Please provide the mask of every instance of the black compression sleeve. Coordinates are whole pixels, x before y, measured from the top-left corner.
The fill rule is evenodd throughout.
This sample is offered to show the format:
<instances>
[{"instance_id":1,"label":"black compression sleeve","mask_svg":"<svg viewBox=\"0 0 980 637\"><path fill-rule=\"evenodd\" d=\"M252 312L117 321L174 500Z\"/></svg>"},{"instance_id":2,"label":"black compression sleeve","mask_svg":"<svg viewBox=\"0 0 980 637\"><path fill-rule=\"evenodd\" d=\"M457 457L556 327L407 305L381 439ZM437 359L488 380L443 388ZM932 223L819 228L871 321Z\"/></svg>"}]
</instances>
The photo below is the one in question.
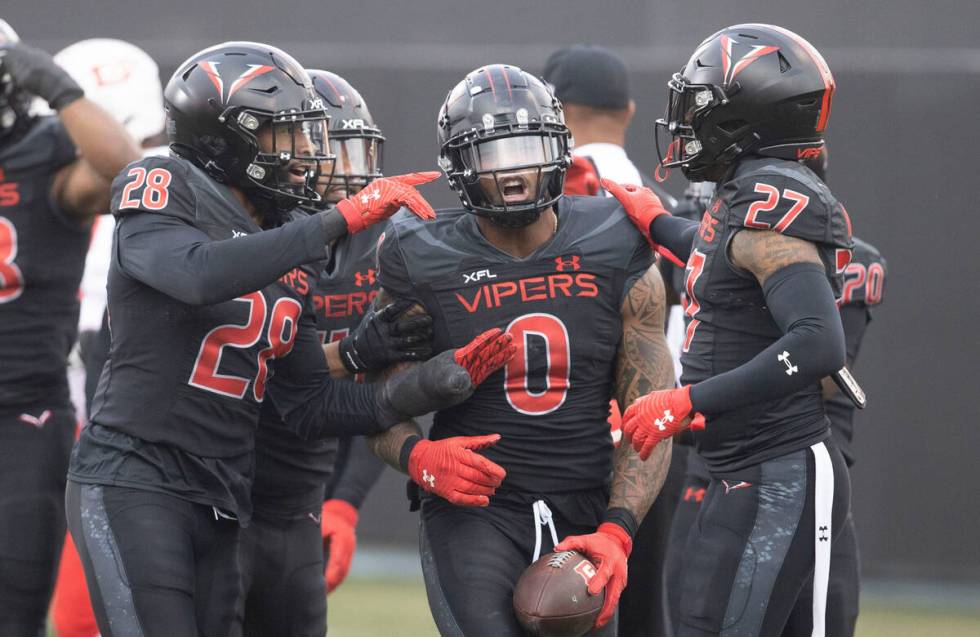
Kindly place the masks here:
<instances>
[{"instance_id":1,"label":"black compression sleeve","mask_svg":"<svg viewBox=\"0 0 980 637\"><path fill-rule=\"evenodd\" d=\"M843 306L840 311L845 336L847 357L848 361L855 361L860 349L860 345L867 326L871 322L870 312L867 306L863 304L851 304Z\"/></svg>"},{"instance_id":2,"label":"black compression sleeve","mask_svg":"<svg viewBox=\"0 0 980 637\"><path fill-rule=\"evenodd\" d=\"M123 217L119 223L117 239L118 260L124 272L150 286L187 304L202 305L226 301L263 288L296 266L325 258L330 227L327 222L328 212L325 216L316 215L292 221L278 228L224 240L213 240L202 231L175 217L149 213L140 213Z\"/></svg>"},{"instance_id":3,"label":"black compression sleeve","mask_svg":"<svg viewBox=\"0 0 980 637\"><path fill-rule=\"evenodd\" d=\"M772 400L792 394L839 370L844 365L845 349L844 334L838 309L823 267L812 263L794 263L779 270L766 280L763 290L770 313L784 335L745 364L696 384L691 387L691 400L694 410L709 414L722 412L754 403Z\"/></svg>"},{"instance_id":4,"label":"black compression sleeve","mask_svg":"<svg viewBox=\"0 0 980 637\"><path fill-rule=\"evenodd\" d=\"M660 214L650 225L650 235L654 242L666 248L683 261L687 261L690 255L693 243L699 222L669 215Z\"/></svg>"},{"instance_id":5,"label":"black compression sleeve","mask_svg":"<svg viewBox=\"0 0 980 637\"><path fill-rule=\"evenodd\" d=\"M329 498L345 500L356 508L360 508L367 495L378 480L385 466L384 461L370 451L366 440L362 437L350 438L349 444L341 446L343 458L338 458L338 464L342 464L342 468L334 483Z\"/></svg>"}]
</instances>

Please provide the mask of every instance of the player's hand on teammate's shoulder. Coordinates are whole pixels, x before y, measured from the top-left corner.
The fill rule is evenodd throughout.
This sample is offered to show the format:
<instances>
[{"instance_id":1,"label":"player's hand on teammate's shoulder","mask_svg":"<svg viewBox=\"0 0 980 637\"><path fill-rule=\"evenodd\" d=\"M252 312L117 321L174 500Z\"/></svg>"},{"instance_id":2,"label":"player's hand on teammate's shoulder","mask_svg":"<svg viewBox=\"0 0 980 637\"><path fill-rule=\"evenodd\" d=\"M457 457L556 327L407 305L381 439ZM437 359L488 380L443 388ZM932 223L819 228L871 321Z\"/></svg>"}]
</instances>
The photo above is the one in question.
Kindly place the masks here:
<instances>
[{"instance_id":1,"label":"player's hand on teammate's shoulder","mask_svg":"<svg viewBox=\"0 0 980 637\"><path fill-rule=\"evenodd\" d=\"M601 181L602 186L619 201L630 220L646 239L652 249L671 261L679 267L685 267L684 262L668 250L656 243L652 237L651 227L654 221L661 215L670 215L657 195L649 188L632 184L621 184L604 177Z\"/></svg>"},{"instance_id":2,"label":"player's hand on teammate's shoulder","mask_svg":"<svg viewBox=\"0 0 980 637\"><path fill-rule=\"evenodd\" d=\"M477 453L476 450L484 449L496 443L500 438L499 434L478 436L462 436L436 440L419 439L410 450L407 469L410 476L423 490L436 494L457 506L488 506L489 500L506 476L506 471L500 466Z\"/></svg>"},{"instance_id":3,"label":"player's hand on teammate's shoulder","mask_svg":"<svg viewBox=\"0 0 980 637\"><path fill-rule=\"evenodd\" d=\"M435 211L415 187L439 178L440 173L435 171L427 171L389 177L378 178L358 193L340 201L336 207L346 221L349 234L355 234L374 224L387 219L403 207L407 207L413 214L427 221L436 218Z\"/></svg>"},{"instance_id":4,"label":"player's hand on teammate's shoulder","mask_svg":"<svg viewBox=\"0 0 980 637\"><path fill-rule=\"evenodd\" d=\"M695 430L705 429L705 420L703 415L693 411L690 396L690 385L679 388L655 391L641 397L632 403L623 414L622 430L624 438L631 444L642 460L646 460L656 445L688 427Z\"/></svg>"}]
</instances>

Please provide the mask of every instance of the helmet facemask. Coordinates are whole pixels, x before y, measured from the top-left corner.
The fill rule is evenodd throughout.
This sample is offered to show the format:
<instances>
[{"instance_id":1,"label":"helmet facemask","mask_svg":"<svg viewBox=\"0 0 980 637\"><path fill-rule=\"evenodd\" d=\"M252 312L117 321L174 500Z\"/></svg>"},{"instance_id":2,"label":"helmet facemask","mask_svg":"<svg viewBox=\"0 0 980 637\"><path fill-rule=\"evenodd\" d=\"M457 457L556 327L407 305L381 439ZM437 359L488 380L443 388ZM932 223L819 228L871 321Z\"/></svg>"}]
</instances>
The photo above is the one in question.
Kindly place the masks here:
<instances>
[{"instance_id":1,"label":"helmet facemask","mask_svg":"<svg viewBox=\"0 0 980 637\"><path fill-rule=\"evenodd\" d=\"M219 119L243 138L254 151L253 159L245 168L241 185L247 191L272 204L275 209L282 212L300 205L316 205L321 198L317 191L318 180L324 175L332 175L335 165L335 156L329 153L328 128L329 117L323 109L288 110L273 114L245 108L234 108L224 112Z\"/></svg>"},{"instance_id":2,"label":"helmet facemask","mask_svg":"<svg viewBox=\"0 0 980 637\"><path fill-rule=\"evenodd\" d=\"M363 128L349 131L334 131L329 138L330 153L337 158L334 163L335 167L329 174L321 172L318 184L318 189L325 202L332 205L343 199L354 195L376 179L382 177L383 163L383 149L384 137L378 128Z\"/></svg>"},{"instance_id":3,"label":"helmet facemask","mask_svg":"<svg viewBox=\"0 0 980 637\"><path fill-rule=\"evenodd\" d=\"M689 180L698 181L709 179L704 173L710 169L729 162L746 150L737 143L736 137L742 133L741 126L733 125L727 130L716 125L710 129L715 133L712 140L703 139L707 120L717 114L716 109L729 103L728 97L721 87L709 84L691 84L681 73L675 73L668 83L667 105L664 117L655 121L655 142L661 167L665 169L680 167ZM665 149L661 139L661 130L668 142Z\"/></svg>"},{"instance_id":4,"label":"helmet facemask","mask_svg":"<svg viewBox=\"0 0 980 637\"><path fill-rule=\"evenodd\" d=\"M566 126L557 123L534 129L509 126L503 129L495 129L490 120L482 131L469 131L448 141L440 158L440 165L468 209L489 219L502 227L518 228L531 224L560 197L568 162L568 132Z\"/></svg>"}]
</instances>

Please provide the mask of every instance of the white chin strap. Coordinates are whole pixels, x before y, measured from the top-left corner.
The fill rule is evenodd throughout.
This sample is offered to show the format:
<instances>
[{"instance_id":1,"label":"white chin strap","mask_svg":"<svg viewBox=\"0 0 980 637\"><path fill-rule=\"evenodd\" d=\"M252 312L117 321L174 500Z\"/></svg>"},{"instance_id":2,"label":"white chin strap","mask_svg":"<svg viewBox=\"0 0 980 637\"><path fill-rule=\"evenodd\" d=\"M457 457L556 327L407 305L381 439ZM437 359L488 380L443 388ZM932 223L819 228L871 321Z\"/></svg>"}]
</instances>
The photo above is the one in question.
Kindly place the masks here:
<instances>
[{"instance_id":1,"label":"white chin strap","mask_svg":"<svg viewBox=\"0 0 980 637\"><path fill-rule=\"evenodd\" d=\"M542 543L542 527L546 525L549 529L552 541L552 548L558 544L558 539L552 516L552 512L543 500L538 500L533 503L532 508L534 513L535 523L535 545L532 562L537 561L541 555Z\"/></svg>"}]
</instances>

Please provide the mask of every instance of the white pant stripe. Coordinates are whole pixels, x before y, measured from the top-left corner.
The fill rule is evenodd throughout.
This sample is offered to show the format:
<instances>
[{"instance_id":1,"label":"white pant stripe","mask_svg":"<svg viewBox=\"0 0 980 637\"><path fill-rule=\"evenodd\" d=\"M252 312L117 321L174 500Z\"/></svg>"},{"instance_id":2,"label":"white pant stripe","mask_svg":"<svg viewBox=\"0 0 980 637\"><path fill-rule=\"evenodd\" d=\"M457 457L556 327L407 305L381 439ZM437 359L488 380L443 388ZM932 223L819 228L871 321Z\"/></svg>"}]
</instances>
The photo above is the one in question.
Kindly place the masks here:
<instances>
[{"instance_id":1,"label":"white pant stripe","mask_svg":"<svg viewBox=\"0 0 980 637\"><path fill-rule=\"evenodd\" d=\"M825 637L825 624L832 541L832 514L834 495L834 474L830 456L823 442L811 446L815 462L815 487L814 502L816 531L814 540L815 552L815 565L813 577L813 598L812 602L813 614L813 637Z\"/></svg>"}]
</instances>

